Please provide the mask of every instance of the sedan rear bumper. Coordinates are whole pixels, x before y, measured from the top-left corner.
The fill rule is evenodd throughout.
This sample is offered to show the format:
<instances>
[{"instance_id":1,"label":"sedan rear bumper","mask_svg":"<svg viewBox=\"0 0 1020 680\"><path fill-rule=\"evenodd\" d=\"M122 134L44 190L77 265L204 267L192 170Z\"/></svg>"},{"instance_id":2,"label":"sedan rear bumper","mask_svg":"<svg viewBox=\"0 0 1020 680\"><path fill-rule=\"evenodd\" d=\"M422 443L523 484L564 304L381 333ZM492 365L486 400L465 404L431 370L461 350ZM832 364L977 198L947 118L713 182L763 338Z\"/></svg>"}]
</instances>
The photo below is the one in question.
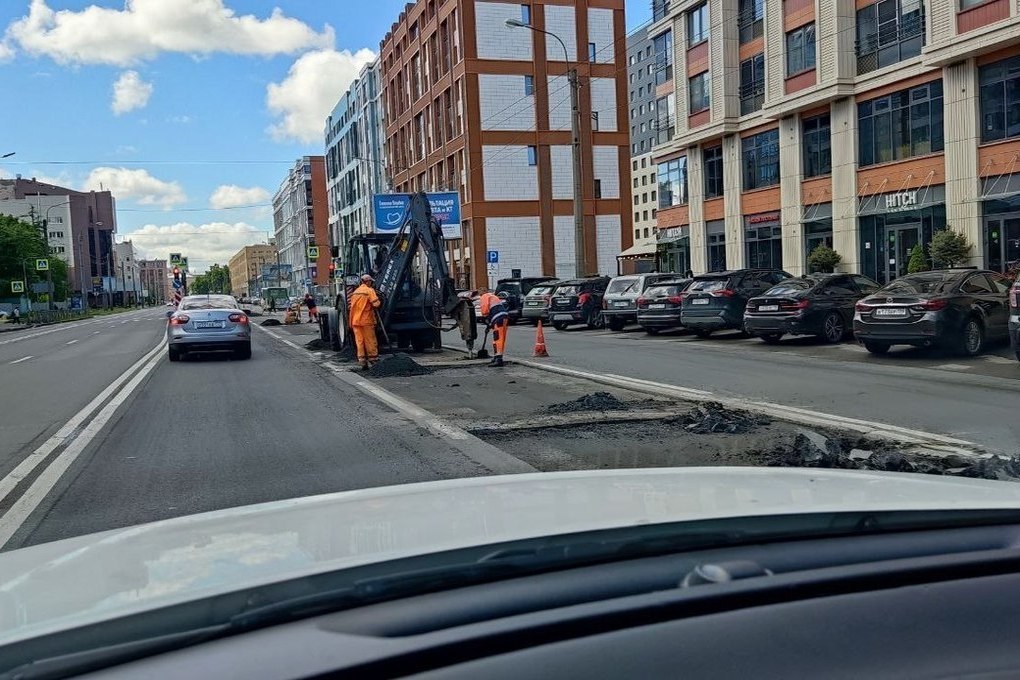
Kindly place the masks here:
<instances>
[{"instance_id":1,"label":"sedan rear bumper","mask_svg":"<svg viewBox=\"0 0 1020 680\"><path fill-rule=\"evenodd\" d=\"M854 326L854 333L858 340L868 340L893 344L930 345L943 340L947 330L945 325L934 318L923 318L917 322L894 323L896 322L868 323L855 317Z\"/></svg>"},{"instance_id":2,"label":"sedan rear bumper","mask_svg":"<svg viewBox=\"0 0 1020 680\"><path fill-rule=\"evenodd\" d=\"M654 328L659 329L676 328L681 326L681 315L679 311L669 313L642 313L637 315L637 324L643 328Z\"/></svg>"},{"instance_id":3,"label":"sedan rear bumper","mask_svg":"<svg viewBox=\"0 0 1020 680\"><path fill-rule=\"evenodd\" d=\"M786 316L744 316L744 330L750 334L757 335L771 333L779 333L797 335L814 335L820 333L820 329L805 323L801 317Z\"/></svg>"},{"instance_id":4,"label":"sedan rear bumper","mask_svg":"<svg viewBox=\"0 0 1020 680\"><path fill-rule=\"evenodd\" d=\"M713 315L701 314L693 315L686 311L681 313L681 321L682 325L691 329L704 330L719 330L731 328L742 329L742 318L738 319L734 319L729 317L724 309Z\"/></svg>"},{"instance_id":5,"label":"sedan rear bumper","mask_svg":"<svg viewBox=\"0 0 1020 680\"><path fill-rule=\"evenodd\" d=\"M228 351L236 349L242 349L251 345L251 337L250 332L238 332L234 333L206 334L184 333L171 333L168 338L168 345L183 351L192 351L196 352L209 351Z\"/></svg>"}]
</instances>

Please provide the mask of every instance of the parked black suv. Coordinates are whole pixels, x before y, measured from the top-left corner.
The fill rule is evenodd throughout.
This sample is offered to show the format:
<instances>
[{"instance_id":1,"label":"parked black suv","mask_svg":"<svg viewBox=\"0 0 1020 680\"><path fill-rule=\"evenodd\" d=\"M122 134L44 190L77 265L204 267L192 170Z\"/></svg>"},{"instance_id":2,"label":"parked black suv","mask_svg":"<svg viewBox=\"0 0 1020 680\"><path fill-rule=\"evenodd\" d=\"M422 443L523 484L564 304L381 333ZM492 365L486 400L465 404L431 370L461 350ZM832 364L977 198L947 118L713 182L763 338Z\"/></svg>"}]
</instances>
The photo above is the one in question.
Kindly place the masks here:
<instances>
[{"instance_id":1,"label":"parked black suv","mask_svg":"<svg viewBox=\"0 0 1020 680\"><path fill-rule=\"evenodd\" d=\"M590 328L596 328L603 324L601 309L602 298L610 281L610 277L591 277L560 282L552 294L548 312L550 320L556 330L563 330L573 324L585 324ZM588 296L587 304L581 305L581 298L586 292Z\"/></svg>"},{"instance_id":2,"label":"parked black suv","mask_svg":"<svg viewBox=\"0 0 1020 680\"><path fill-rule=\"evenodd\" d=\"M614 277L607 288L602 303L602 313L607 326L614 331L620 331L629 323L636 323L638 313L637 300L649 287L658 281L676 278L677 274L651 273L641 273Z\"/></svg>"},{"instance_id":3,"label":"parked black suv","mask_svg":"<svg viewBox=\"0 0 1020 680\"><path fill-rule=\"evenodd\" d=\"M792 276L788 273L778 269L741 269L713 273L696 276L684 294L681 315L681 324L700 337L708 337L713 331L725 329L743 329L744 312L748 299L759 296L779 282Z\"/></svg>"},{"instance_id":4,"label":"parked black suv","mask_svg":"<svg viewBox=\"0 0 1020 680\"><path fill-rule=\"evenodd\" d=\"M680 318L684 293L694 280L690 279L673 278L652 283L637 300L637 324L650 335L654 335L663 330L681 327Z\"/></svg>"},{"instance_id":5,"label":"parked black suv","mask_svg":"<svg viewBox=\"0 0 1020 680\"><path fill-rule=\"evenodd\" d=\"M1009 303L1009 282L1000 273L972 268L957 268L909 274L894 280L870 296L857 303L854 324L855 334L869 352L883 355L892 345L941 346L967 356L980 354L987 339L1004 338L1008 335Z\"/></svg>"},{"instance_id":6,"label":"parked black suv","mask_svg":"<svg viewBox=\"0 0 1020 680\"><path fill-rule=\"evenodd\" d=\"M861 275L840 273L817 273L783 280L763 294L748 301L744 316L744 329L748 334L758 336L769 345L778 342L784 334L816 336L826 342L833 343L841 341L852 327L856 301L880 289L879 283Z\"/></svg>"}]
</instances>

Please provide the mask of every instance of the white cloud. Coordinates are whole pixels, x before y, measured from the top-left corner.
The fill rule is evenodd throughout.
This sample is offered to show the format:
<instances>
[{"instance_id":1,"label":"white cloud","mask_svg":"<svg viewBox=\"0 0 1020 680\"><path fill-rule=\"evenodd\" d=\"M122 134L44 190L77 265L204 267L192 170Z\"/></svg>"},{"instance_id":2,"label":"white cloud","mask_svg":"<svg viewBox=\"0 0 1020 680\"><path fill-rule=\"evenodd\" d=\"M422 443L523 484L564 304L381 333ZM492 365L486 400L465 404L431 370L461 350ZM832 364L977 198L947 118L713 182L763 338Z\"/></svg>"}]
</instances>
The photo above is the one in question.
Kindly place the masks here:
<instances>
[{"instance_id":1,"label":"white cloud","mask_svg":"<svg viewBox=\"0 0 1020 680\"><path fill-rule=\"evenodd\" d=\"M6 61L14 57L14 50L7 43L7 41L0 41L0 62Z\"/></svg>"},{"instance_id":2,"label":"white cloud","mask_svg":"<svg viewBox=\"0 0 1020 680\"><path fill-rule=\"evenodd\" d=\"M201 272L214 262L225 265L236 252L246 245L266 242L268 232L245 222L228 223L224 222L214 222L199 224L179 222L168 225L149 224L122 236L131 240L143 257L166 259L170 252L180 252L189 258L189 265L193 272Z\"/></svg>"},{"instance_id":3,"label":"white cloud","mask_svg":"<svg viewBox=\"0 0 1020 680\"><path fill-rule=\"evenodd\" d=\"M102 189L111 191L115 198L134 200L143 205L158 205L168 209L173 206L187 202L187 196L179 183L175 181L167 182L154 177L146 170L108 167L97 167L91 171L84 185L84 190L97 190Z\"/></svg>"},{"instance_id":4,"label":"white cloud","mask_svg":"<svg viewBox=\"0 0 1020 680\"><path fill-rule=\"evenodd\" d=\"M335 39L333 29L326 24L320 34L302 21L287 16L277 7L268 18L261 19L253 15L239 15L221 0L125 0L123 10L90 5L79 11L51 9L45 0L31 0L28 14L10 24L6 33L6 48L0 45L0 57L15 43L29 54L47 56L60 63L128 65L152 58L162 52L174 52L199 56L219 52L236 54L270 56L332 46Z\"/></svg>"},{"instance_id":5,"label":"white cloud","mask_svg":"<svg viewBox=\"0 0 1020 680\"><path fill-rule=\"evenodd\" d=\"M122 73L113 86L113 100L111 106L113 112L118 115L146 106L154 90L153 84L144 81L136 71L130 70Z\"/></svg>"},{"instance_id":6,"label":"white cloud","mask_svg":"<svg viewBox=\"0 0 1020 680\"><path fill-rule=\"evenodd\" d=\"M295 140L306 143L321 141L326 118L339 97L350 85L357 76L361 68L376 57L370 49L361 49L354 53L346 50L323 49L302 54L290 67L287 77L281 83L270 83L267 87L267 105L270 111L282 119L268 129L276 141Z\"/></svg>"},{"instance_id":7,"label":"white cloud","mask_svg":"<svg viewBox=\"0 0 1020 680\"><path fill-rule=\"evenodd\" d=\"M209 199L211 207L216 209L233 208L267 203L271 197L270 193L262 187L254 187L246 188L235 185L220 185L214 191Z\"/></svg>"},{"instance_id":8,"label":"white cloud","mask_svg":"<svg viewBox=\"0 0 1020 680\"><path fill-rule=\"evenodd\" d=\"M167 122L179 124L186 124L191 122L192 118L187 115L174 115L166 118Z\"/></svg>"}]
</instances>

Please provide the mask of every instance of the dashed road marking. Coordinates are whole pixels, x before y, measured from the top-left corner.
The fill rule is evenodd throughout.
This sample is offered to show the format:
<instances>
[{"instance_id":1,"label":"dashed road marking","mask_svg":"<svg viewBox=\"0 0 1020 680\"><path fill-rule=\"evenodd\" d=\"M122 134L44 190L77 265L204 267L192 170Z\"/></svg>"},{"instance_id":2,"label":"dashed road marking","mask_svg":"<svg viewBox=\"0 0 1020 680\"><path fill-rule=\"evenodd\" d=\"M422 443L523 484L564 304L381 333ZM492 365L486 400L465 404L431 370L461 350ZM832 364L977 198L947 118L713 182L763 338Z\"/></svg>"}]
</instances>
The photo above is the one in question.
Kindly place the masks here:
<instances>
[{"instance_id":1,"label":"dashed road marking","mask_svg":"<svg viewBox=\"0 0 1020 680\"><path fill-rule=\"evenodd\" d=\"M76 343L80 341L76 339L74 340L72 340L66 343L67 345L71 345Z\"/></svg>"},{"instance_id":2,"label":"dashed road marking","mask_svg":"<svg viewBox=\"0 0 1020 680\"><path fill-rule=\"evenodd\" d=\"M947 363L934 366L932 368L936 369L945 370L952 370L956 371L965 370L970 370L974 365L957 364L953 363Z\"/></svg>"},{"instance_id":3,"label":"dashed road marking","mask_svg":"<svg viewBox=\"0 0 1020 680\"><path fill-rule=\"evenodd\" d=\"M9 362L10 365L17 364L27 361L33 358L35 358L31 355L15 360Z\"/></svg>"}]
</instances>

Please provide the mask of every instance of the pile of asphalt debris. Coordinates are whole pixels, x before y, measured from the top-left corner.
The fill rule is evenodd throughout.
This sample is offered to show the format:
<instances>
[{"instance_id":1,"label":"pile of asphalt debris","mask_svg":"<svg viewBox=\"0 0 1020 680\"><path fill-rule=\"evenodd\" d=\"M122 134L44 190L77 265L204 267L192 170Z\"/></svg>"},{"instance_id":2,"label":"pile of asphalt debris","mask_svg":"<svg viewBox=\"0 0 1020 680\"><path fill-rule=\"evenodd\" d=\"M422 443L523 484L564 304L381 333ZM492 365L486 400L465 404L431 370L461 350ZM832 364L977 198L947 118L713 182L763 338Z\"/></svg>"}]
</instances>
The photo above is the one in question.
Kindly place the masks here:
<instances>
[{"instance_id":1,"label":"pile of asphalt debris","mask_svg":"<svg viewBox=\"0 0 1020 680\"><path fill-rule=\"evenodd\" d=\"M305 344L304 347L309 350L318 350L329 349L329 343L324 341L320 338L315 338Z\"/></svg>"},{"instance_id":2,"label":"pile of asphalt debris","mask_svg":"<svg viewBox=\"0 0 1020 680\"><path fill-rule=\"evenodd\" d=\"M728 409L718 402L705 402L697 406L687 413L672 419L667 422L694 434L744 434L771 423L770 419L764 416Z\"/></svg>"},{"instance_id":3,"label":"pile of asphalt debris","mask_svg":"<svg viewBox=\"0 0 1020 680\"><path fill-rule=\"evenodd\" d=\"M375 377L402 377L432 374L432 369L419 364L406 353L398 353L382 358L367 371L368 375Z\"/></svg>"},{"instance_id":4,"label":"pile of asphalt debris","mask_svg":"<svg viewBox=\"0 0 1020 680\"><path fill-rule=\"evenodd\" d=\"M998 480L1020 480L1020 459L996 456L976 459L972 457L954 454L940 455L911 451L909 445L886 441L870 440L866 438L822 433L815 431L801 430L791 443L780 444L769 450L752 452L765 466L830 468L918 473Z\"/></svg>"},{"instance_id":5,"label":"pile of asphalt debris","mask_svg":"<svg viewBox=\"0 0 1020 680\"><path fill-rule=\"evenodd\" d=\"M586 394L574 400L550 405L545 410L552 414L559 414L594 411L621 411L630 409L631 405L608 392L600 391Z\"/></svg>"},{"instance_id":6,"label":"pile of asphalt debris","mask_svg":"<svg viewBox=\"0 0 1020 680\"><path fill-rule=\"evenodd\" d=\"M269 318L261 322L260 326L278 326L282 325L280 320L273 318Z\"/></svg>"}]
</instances>

